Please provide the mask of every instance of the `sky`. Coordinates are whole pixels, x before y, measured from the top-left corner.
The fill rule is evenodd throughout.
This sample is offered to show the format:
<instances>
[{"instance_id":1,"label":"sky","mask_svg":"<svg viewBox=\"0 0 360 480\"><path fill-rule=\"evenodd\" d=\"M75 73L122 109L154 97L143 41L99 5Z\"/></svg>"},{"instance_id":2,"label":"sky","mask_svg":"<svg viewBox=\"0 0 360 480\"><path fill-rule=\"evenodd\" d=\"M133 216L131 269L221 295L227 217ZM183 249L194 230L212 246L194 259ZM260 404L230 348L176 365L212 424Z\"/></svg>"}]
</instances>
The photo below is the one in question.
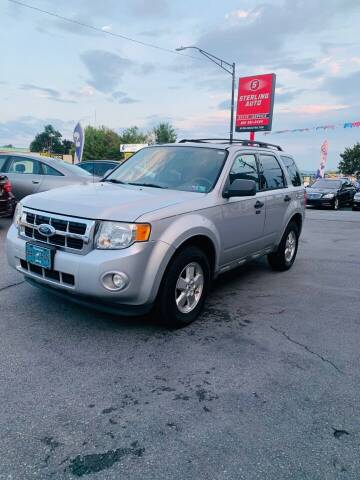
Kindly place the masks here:
<instances>
[{"instance_id":1,"label":"sky","mask_svg":"<svg viewBox=\"0 0 360 480\"><path fill-rule=\"evenodd\" d=\"M277 77L273 123L273 131L360 121L360 37L358 31L360 20L360 0L192 0L81 0L75 1L23 0L30 5L99 28L100 32L64 21L4 0L0 0L0 46L1 57L0 78L0 145L9 144L25 148L45 124L51 123L69 139L77 121L95 126L104 125L117 131L135 125L147 131L160 121L168 121L174 125L180 138L227 136L229 129L229 101L231 93L231 76L193 50L187 50L178 55L174 50L180 46L196 45L236 65L237 77L274 72ZM273 135L256 134L257 139L278 144L294 155L301 170L316 170L320 157L320 146L326 138L329 143L328 169L337 168L340 152L360 140L360 128ZM141 42L150 43L165 49L151 48L108 33L130 37ZM235 134L243 139L249 134Z\"/></svg>"}]
</instances>

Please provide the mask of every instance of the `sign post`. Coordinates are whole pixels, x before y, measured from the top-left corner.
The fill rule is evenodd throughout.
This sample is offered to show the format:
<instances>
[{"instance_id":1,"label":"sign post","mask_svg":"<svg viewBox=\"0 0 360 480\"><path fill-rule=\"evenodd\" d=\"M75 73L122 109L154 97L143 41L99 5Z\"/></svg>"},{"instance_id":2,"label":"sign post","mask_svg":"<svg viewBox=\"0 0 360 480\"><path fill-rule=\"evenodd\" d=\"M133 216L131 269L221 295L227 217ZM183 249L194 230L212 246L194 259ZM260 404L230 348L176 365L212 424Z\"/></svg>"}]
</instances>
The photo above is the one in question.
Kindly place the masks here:
<instances>
[{"instance_id":1,"label":"sign post","mask_svg":"<svg viewBox=\"0 0 360 480\"><path fill-rule=\"evenodd\" d=\"M243 77L239 78L238 97L235 130L238 132L250 132L250 140L254 142L255 136L255 131L270 131L272 126L273 109L276 78L276 74L266 74L257 76Z\"/></svg>"}]
</instances>

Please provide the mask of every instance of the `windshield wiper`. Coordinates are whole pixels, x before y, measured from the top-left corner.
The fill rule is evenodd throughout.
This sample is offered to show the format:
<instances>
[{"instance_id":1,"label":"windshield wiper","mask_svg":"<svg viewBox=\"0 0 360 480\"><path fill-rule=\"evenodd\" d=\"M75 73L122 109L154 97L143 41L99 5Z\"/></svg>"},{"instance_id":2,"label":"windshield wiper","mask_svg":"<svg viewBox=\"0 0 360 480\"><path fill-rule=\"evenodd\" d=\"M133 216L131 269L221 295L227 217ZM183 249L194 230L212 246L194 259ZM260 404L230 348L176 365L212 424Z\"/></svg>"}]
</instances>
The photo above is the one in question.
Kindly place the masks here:
<instances>
[{"instance_id":1,"label":"windshield wiper","mask_svg":"<svg viewBox=\"0 0 360 480\"><path fill-rule=\"evenodd\" d=\"M141 186L157 188L165 189L169 187L158 185L159 184L147 183L135 183L129 182L128 184L130 185Z\"/></svg>"},{"instance_id":2,"label":"windshield wiper","mask_svg":"<svg viewBox=\"0 0 360 480\"><path fill-rule=\"evenodd\" d=\"M110 179L104 179L101 181L106 182L107 182L119 184L125 184L127 183L117 179L112 179L112 178Z\"/></svg>"}]
</instances>

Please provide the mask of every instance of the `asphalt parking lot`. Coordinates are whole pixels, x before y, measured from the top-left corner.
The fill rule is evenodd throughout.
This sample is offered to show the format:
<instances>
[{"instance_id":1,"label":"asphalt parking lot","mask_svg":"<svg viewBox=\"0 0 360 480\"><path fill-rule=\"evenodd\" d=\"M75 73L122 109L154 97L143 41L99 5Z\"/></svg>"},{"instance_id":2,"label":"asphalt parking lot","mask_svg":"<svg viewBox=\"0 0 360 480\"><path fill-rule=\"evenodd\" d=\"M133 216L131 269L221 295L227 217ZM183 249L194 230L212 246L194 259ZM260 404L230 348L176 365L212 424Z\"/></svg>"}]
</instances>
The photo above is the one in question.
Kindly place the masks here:
<instances>
[{"instance_id":1,"label":"asphalt parking lot","mask_svg":"<svg viewBox=\"0 0 360 480\"><path fill-rule=\"evenodd\" d=\"M163 330L151 318L121 319L67 303L28 285L6 265L4 242L9 220L0 220L0 377L0 479L69 479L82 477L92 479L159 480L163 479L300 480L360 479L360 473L360 312L360 212L308 210L297 260L291 272L273 273L263 259L228 274L216 282L205 312L200 320L186 329L171 332Z\"/></svg>"}]
</instances>

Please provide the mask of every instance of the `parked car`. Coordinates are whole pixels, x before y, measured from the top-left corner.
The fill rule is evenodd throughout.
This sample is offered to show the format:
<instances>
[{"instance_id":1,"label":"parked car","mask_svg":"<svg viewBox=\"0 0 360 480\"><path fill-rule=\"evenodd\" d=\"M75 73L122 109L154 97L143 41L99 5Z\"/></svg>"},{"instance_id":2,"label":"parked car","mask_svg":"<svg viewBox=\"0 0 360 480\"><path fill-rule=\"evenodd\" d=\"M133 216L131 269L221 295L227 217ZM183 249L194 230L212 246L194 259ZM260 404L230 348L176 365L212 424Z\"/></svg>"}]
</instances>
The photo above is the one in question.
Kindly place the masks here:
<instances>
[{"instance_id":1,"label":"parked car","mask_svg":"<svg viewBox=\"0 0 360 480\"><path fill-rule=\"evenodd\" d=\"M360 210L360 192L357 192L354 197L353 199L352 210Z\"/></svg>"},{"instance_id":2,"label":"parked car","mask_svg":"<svg viewBox=\"0 0 360 480\"><path fill-rule=\"evenodd\" d=\"M89 173L75 165L70 164L58 159L28 154L0 154L0 174L5 174L9 179L12 185L13 193L17 201L30 194L44 191L68 185L80 183L92 182L93 178Z\"/></svg>"},{"instance_id":3,"label":"parked car","mask_svg":"<svg viewBox=\"0 0 360 480\"><path fill-rule=\"evenodd\" d=\"M351 206L356 190L354 186L348 179L318 179L310 186L306 188L307 198L307 205L318 207L329 207L335 210L347 204Z\"/></svg>"},{"instance_id":4,"label":"parked car","mask_svg":"<svg viewBox=\"0 0 360 480\"><path fill-rule=\"evenodd\" d=\"M102 178L113 170L120 165L120 162L111 160L88 160L78 163L77 165L91 174L96 176Z\"/></svg>"},{"instance_id":5,"label":"parked car","mask_svg":"<svg viewBox=\"0 0 360 480\"><path fill-rule=\"evenodd\" d=\"M6 176L0 174L0 218L5 217L9 217L13 215L15 206L15 199L12 190L11 184L9 180Z\"/></svg>"},{"instance_id":6,"label":"parked car","mask_svg":"<svg viewBox=\"0 0 360 480\"><path fill-rule=\"evenodd\" d=\"M289 269L294 263L305 212L305 193L300 174L292 157L277 146L258 142L218 140L185 140L180 143L143 148L108 176L104 182L66 188L66 194L60 189L26 197L18 206L7 239L7 254L10 265L22 273L30 283L59 293L78 302L121 314L145 313L156 307L159 317L170 326L184 326L195 320L201 311L213 278L261 255L267 255L271 268L281 271Z\"/></svg>"}]
</instances>

